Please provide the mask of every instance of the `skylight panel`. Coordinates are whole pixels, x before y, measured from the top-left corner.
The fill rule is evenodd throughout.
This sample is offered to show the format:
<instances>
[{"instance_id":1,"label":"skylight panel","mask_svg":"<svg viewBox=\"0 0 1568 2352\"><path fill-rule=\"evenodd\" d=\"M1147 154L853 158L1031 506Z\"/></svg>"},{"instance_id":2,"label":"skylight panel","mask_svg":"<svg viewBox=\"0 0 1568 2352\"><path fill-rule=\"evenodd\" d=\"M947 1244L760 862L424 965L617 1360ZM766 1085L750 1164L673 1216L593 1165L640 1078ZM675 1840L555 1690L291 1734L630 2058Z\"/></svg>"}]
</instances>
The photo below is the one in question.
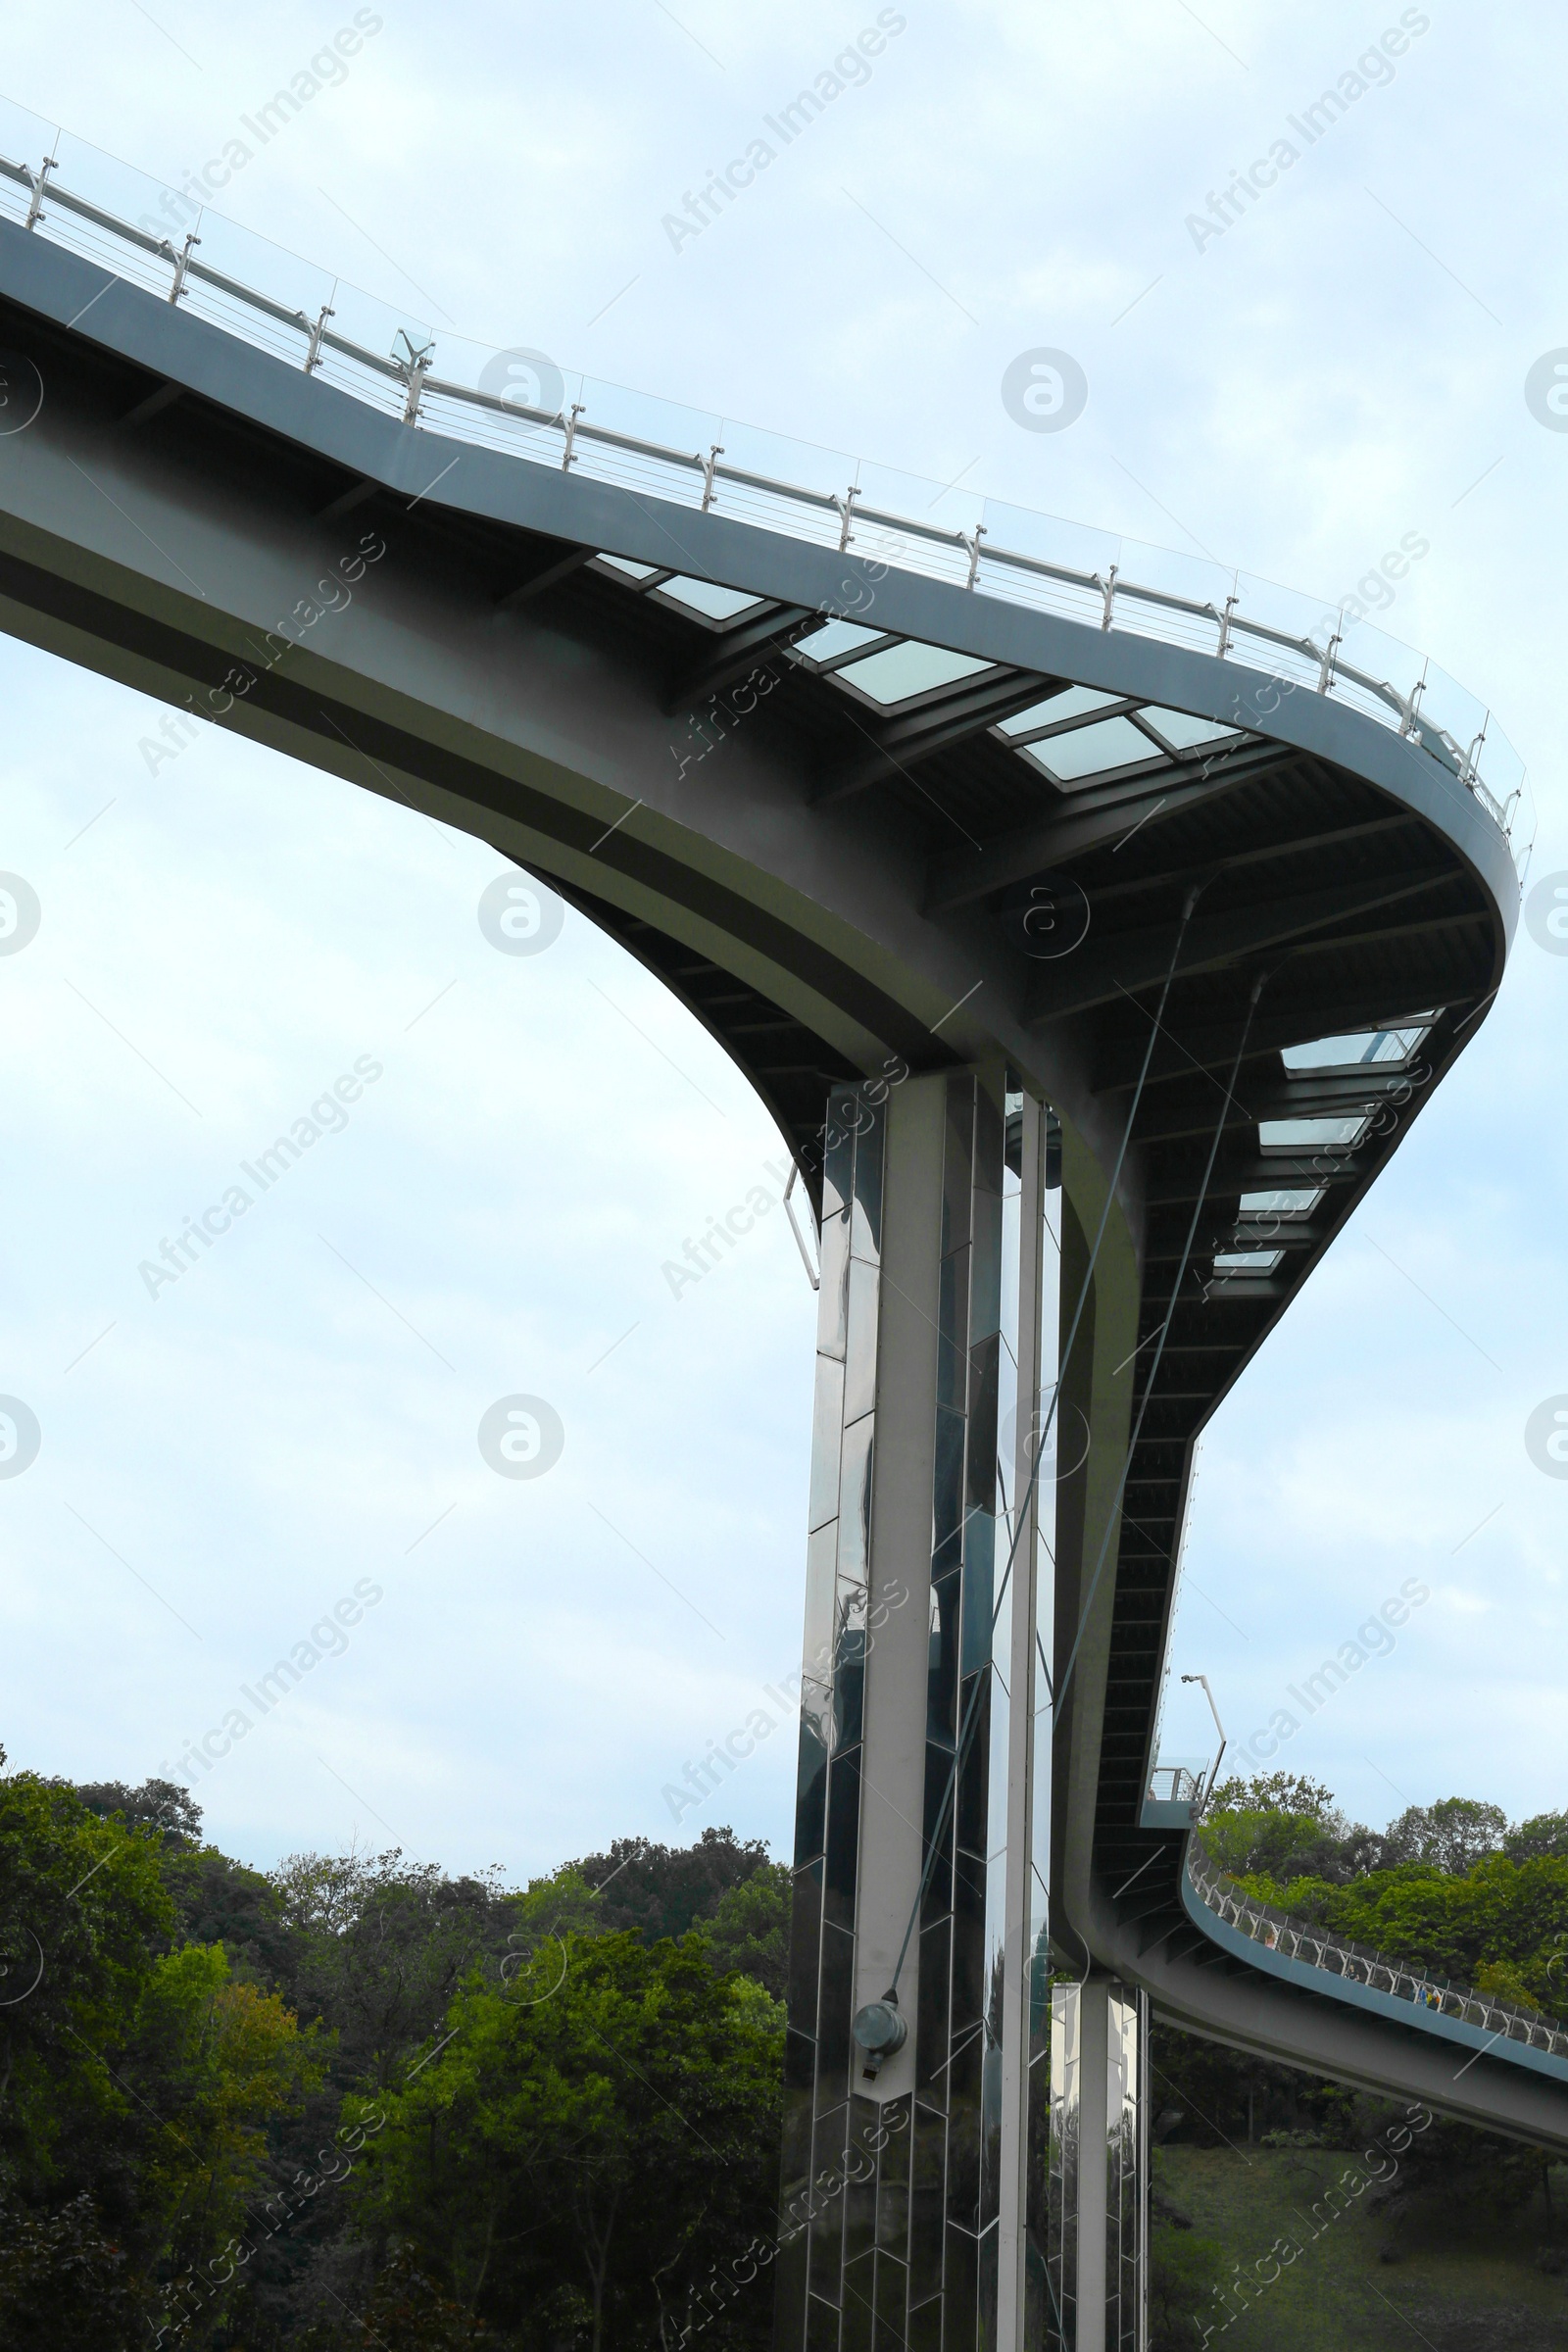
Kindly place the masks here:
<instances>
[{"instance_id":1,"label":"skylight panel","mask_svg":"<svg viewBox=\"0 0 1568 2352\"><path fill-rule=\"evenodd\" d=\"M1140 712L1140 717L1152 728L1168 747L1177 751L1191 750L1211 742L1237 738L1243 730L1177 710L1151 705Z\"/></svg>"},{"instance_id":2,"label":"skylight panel","mask_svg":"<svg viewBox=\"0 0 1568 2352\"><path fill-rule=\"evenodd\" d=\"M1288 1070L1300 1070L1403 1061L1413 1053L1427 1033L1425 1027L1414 1025L1401 1028L1338 1035L1283 1049L1282 1057Z\"/></svg>"},{"instance_id":3,"label":"skylight panel","mask_svg":"<svg viewBox=\"0 0 1568 2352\"><path fill-rule=\"evenodd\" d=\"M996 667L993 662L908 639L853 663L836 673L881 705L888 706Z\"/></svg>"},{"instance_id":4,"label":"skylight panel","mask_svg":"<svg viewBox=\"0 0 1568 2352\"><path fill-rule=\"evenodd\" d=\"M1283 1258L1282 1250L1273 1250L1230 1251L1216 1253L1213 1262L1216 1274L1249 1274L1260 1276L1274 1272Z\"/></svg>"},{"instance_id":5,"label":"skylight panel","mask_svg":"<svg viewBox=\"0 0 1568 2352\"><path fill-rule=\"evenodd\" d=\"M1254 1191L1242 1194L1240 1201L1240 1214L1245 1217L1304 1217L1322 1200L1325 1187L1309 1188L1287 1188L1269 1191Z\"/></svg>"},{"instance_id":6,"label":"skylight panel","mask_svg":"<svg viewBox=\"0 0 1568 2352\"><path fill-rule=\"evenodd\" d=\"M600 553L595 560L597 564L609 567L640 584L659 577L660 567L645 565L608 554Z\"/></svg>"},{"instance_id":7,"label":"skylight panel","mask_svg":"<svg viewBox=\"0 0 1568 2352\"><path fill-rule=\"evenodd\" d=\"M1025 757L1044 768L1054 781L1080 783L1104 772L1140 762L1158 761L1159 749L1125 717L1118 716L1075 729L1025 750Z\"/></svg>"},{"instance_id":8,"label":"skylight panel","mask_svg":"<svg viewBox=\"0 0 1568 2352\"><path fill-rule=\"evenodd\" d=\"M1260 1146L1265 1150L1350 1150L1359 1139L1370 1122L1365 1115L1349 1117L1297 1118L1259 1122Z\"/></svg>"},{"instance_id":9,"label":"skylight panel","mask_svg":"<svg viewBox=\"0 0 1568 2352\"><path fill-rule=\"evenodd\" d=\"M1034 731L1124 704L1128 698L1081 686L1073 686L1013 715L999 722L1000 731L1010 738L1027 735Z\"/></svg>"},{"instance_id":10,"label":"skylight panel","mask_svg":"<svg viewBox=\"0 0 1568 2352\"><path fill-rule=\"evenodd\" d=\"M832 620L796 642L794 651L815 663L825 662L876 642L887 633L842 619Z\"/></svg>"},{"instance_id":11,"label":"skylight panel","mask_svg":"<svg viewBox=\"0 0 1568 2352\"><path fill-rule=\"evenodd\" d=\"M767 601L753 592L743 592L684 575L675 575L660 583L659 595L669 598L713 620L727 620Z\"/></svg>"}]
</instances>

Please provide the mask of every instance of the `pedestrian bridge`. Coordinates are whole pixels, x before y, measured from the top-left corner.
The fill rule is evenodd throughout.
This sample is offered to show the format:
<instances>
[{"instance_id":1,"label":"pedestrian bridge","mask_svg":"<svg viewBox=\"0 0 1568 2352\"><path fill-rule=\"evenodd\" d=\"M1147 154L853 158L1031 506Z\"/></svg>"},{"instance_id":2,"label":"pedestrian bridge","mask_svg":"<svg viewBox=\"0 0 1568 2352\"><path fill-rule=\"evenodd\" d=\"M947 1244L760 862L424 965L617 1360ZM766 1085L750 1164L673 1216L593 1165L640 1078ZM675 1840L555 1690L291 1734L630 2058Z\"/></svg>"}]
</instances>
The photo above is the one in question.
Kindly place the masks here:
<instances>
[{"instance_id":1,"label":"pedestrian bridge","mask_svg":"<svg viewBox=\"0 0 1568 2352\"><path fill-rule=\"evenodd\" d=\"M1208 1874L1184 1825L1145 1818L1193 1444L1486 1017L1516 923L1523 773L1487 710L1395 640L1263 582L926 484L446 338L45 130L0 160L0 626L166 703L180 724L220 724L477 836L620 941L721 1041L774 1115L815 1206L821 1256L784 2169L787 2197L891 2116L871 2170L779 2256L779 2341L852 2352L875 2319L914 2348L1141 2341L1149 2012L1241 2047L1568 2149L1562 2036L1444 1989L1436 2007L1241 1901ZM918 1605L877 1611L896 1579Z\"/></svg>"}]
</instances>

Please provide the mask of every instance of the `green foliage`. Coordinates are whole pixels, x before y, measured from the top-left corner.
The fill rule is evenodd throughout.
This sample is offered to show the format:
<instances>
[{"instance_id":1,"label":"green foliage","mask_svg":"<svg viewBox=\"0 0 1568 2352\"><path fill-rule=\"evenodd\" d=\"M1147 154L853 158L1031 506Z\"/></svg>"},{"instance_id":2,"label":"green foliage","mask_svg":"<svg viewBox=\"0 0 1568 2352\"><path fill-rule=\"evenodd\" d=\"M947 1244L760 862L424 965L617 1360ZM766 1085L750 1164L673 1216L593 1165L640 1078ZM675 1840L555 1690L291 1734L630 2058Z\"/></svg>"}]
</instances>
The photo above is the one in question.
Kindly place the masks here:
<instances>
[{"instance_id":1,"label":"green foliage","mask_svg":"<svg viewBox=\"0 0 1568 2352\"><path fill-rule=\"evenodd\" d=\"M1150 2232L1150 2352L1198 2352L1205 2341L1204 2322L1213 2311L1215 2294L1223 2277L1224 2257L1219 2243L1171 2221L1155 2221Z\"/></svg>"},{"instance_id":2,"label":"green foliage","mask_svg":"<svg viewBox=\"0 0 1568 2352\"><path fill-rule=\"evenodd\" d=\"M124 2101L106 2074L100 2052L123 2047L152 1973L154 1948L172 1927L172 1907L160 1880L157 1842L91 1814L67 1788L25 1773L0 1778L0 1952L8 2002L0 2012L0 2161L24 2197L41 2198L53 2187L75 2187L80 2147Z\"/></svg>"},{"instance_id":3,"label":"green foliage","mask_svg":"<svg viewBox=\"0 0 1568 2352\"><path fill-rule=\"evenodd\" d=\"M432 1864L406 1865L396 1848L376 1857L293 1855L274 1874L279 1918L293 1944L293 1985L303 2015L330 2020L338 2034L339 2079L383 2087L395 2079L407 2054L445 2011L461 1980L488 1954L498 1957L506 1942L501 1897L489 1878L449 1880Z\"/></svg>"},{"instance_id":4,"label":"green foliage","mask_svg":"<svg viewBox=\"0 0 1568 2352\"><path fill-rule=\"evenodd\" d=\"M121 1782L74 1785L74 1794L89 1811L102 1818L118 1818L128 1830L151 1829L169 1848L194 1844L199 1840L202 1813L186 1788L161 1778L150 1778L135 1789Z\"/></svg>"},{"instance_id":5,"label":"green foliage","mask_svg":"<svg viewBox=\"0 0 1568 2352\"><path fill-rule=\"evenodd\" d=\"M1560 1953L1568 1948L1568 1861L1545 1859L1517 1863L1495 1854L1476 1863L1462 1878L1449 1875L1434 1864L1409 1863L1370 1874L1348 1886L1324 1890L1321 1907L1324 1922L1331 1930L1443 1977L1474 1985L1484 1966L1507 1964L1526 1988L1531 2005L1553 2010L1562 1998Z\"/></svg>"},{"instance_id":6,"label":"green foliage","mask_svg":"<svg viewBox=\"0 0 1568 2352\"><path fill-rule=\"evenodd\" d=\"M631 1932L589 1937L572 1933L544 1946L500 1988L472 1980L451 2005L438 2050L388 2102L388 2129L368 2146L358 2205L371 2230L416 2242L443 2294L503 2328L526 2327L542 2306L574 2289L588 2309L592 2344L656 2345L662 2315L677 2314L709 2267L769 2221L775 2185L783 2017L769 1997L745 1978L716 1976L701 1936L646 1945Z\"/></svg>"},{"instance_id":7,"label":"green foliage","mask_svg":"<svg viewBox=\"0 0 1568 2352\"><path fill-rule=\"evenodd\" d=\"M764 1863L756 1873L724 1893L706 1928L716 1967L741 1971L760 1984L775 2000L783 2002L787 1986L793 1877L787 1864Z\"/></svg>"},{"instance_id":8,"label":"green foliage","mask_svg":"<svg viewBox=\"0 0 1568 2352\"><path fill-rule=\"evenodd\" d=\"M1385 1860L1392 1863L1410 1861L1431 1864L1451 1875L1462 1875L1483 1859L1501 1850L1508 1823L1501 1808L1479 1800L1451 1797L1425 1807L1410 1806L1391 1824L1385 1843Z\"/></svg>"},{"instance_id":9,"label":"green foliage","mask_svg":"<svg viewBox=\"0 0 1568 2352\"><path fill-rule=\"evenodd\" d=\"M731 1827L706 1828L693 1847L673 1848L640 1839L616 1839L607 1854L596 1854L571 1865L590 1886L599 1889L600 1922L608 1931L633 1930L650 1943L666 1936L679 1936L712 1915L723 1894L768 1864L767 1848L761 1840L737 1841Z\"/></svg>"},{"instance_id":10,"label":"green foliage","mask_svg":"<svg viewBox=\"0 0 1568 2352\"><path fill-rule=\"evenodd\" d=\"M1568 1811L1553 1811L1535 1816L1509 1829L1502 1839L1503 1852L1512 1860L1519 1861L1545 1858L1568 1860Z\"/></svg>"},{"instance_id":11,"label":"green foliage","mask_svg":"<svg viewBox=\"0 0 1568 2352\"><path fill-rule=\"evenodd\" d=\"M167 1846L161 1858L161 1876L173 1903L178 1940L223 1945L235 1974L263 1983L290 1984L293 1972L293 1949L283 1918L278 1886L264 1874L236 1863L211 1844L197 1848Z\"/></svg>"}]
</instances>

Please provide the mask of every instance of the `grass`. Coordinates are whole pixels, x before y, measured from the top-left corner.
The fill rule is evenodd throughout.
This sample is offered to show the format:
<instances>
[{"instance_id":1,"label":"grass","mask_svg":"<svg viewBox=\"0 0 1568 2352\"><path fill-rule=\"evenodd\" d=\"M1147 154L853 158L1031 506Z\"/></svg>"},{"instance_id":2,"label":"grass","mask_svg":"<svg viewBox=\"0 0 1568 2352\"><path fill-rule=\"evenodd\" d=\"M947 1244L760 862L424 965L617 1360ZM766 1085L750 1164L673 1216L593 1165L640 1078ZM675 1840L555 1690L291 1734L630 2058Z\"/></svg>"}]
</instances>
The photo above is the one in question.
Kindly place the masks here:
<instances>
[{"instance_id":1,"label":"grass","mask_svg":"<svg viewBox=\"0 0 1568 2352\"><path fill-rule=\"evenodd\" d=\"M1530 2205L1504 2215L1479 2209L1465 2215L1412 2196L1394 2217L1368 2208L1369 2191L1344 2211L1324 2219L1323 2192L1349 2168L1361 2169L1353 2152L1315 2148L1207 2149L1176 2145L1156 2152L1155 2192L1223 2250L1225 2274L1257 2277L1256 2262L1280 2274L1225 2326L1234 2304L1204 2312L1214 2328L1209 2346L1233 2352L1417 2352L1424 2342L1431 2352L1568 2352L1568 2273L1550 2277L1538 2266L1537 2255L1548 2242L1568 2252L1568 2172L1553 2176L1554 2230L1539 2191ZM1268 2257L1277 2238L1301 2249L1294 2262Z\"/></svg>"}]
</instances>

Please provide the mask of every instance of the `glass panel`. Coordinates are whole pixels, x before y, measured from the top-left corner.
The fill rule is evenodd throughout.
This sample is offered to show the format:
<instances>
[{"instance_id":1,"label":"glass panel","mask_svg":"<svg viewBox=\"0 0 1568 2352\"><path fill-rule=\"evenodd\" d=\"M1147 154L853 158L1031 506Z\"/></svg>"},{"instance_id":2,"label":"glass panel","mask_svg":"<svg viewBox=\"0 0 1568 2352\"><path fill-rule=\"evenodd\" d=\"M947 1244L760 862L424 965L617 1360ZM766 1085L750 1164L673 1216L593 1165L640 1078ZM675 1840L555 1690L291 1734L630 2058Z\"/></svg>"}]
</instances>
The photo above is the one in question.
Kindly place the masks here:
<instances>
[{"instance_id":1,"label":"glass panel","mask_svg":"<svg viewBox=\"0 0 1568 2352\"><path fill-rule=\"evenodd\" d=\"M1125 717L1115 717L1051 739L1045 744L1026 751L1023 756L1058 782L1075 781L1141 761L1158 761L1159 749Z\"/></svg>"},{"instance_id":2,"label":"glass panel","mask_svg":"<svg viewBox=\"0 0 1568 2352\"><path fill-rule=\"evenodd\" d=\"M1125 703L1128 698L1082 686L1072 686L1046 701L1035 704L1024 710L999 722L999 731L1010 737L1021 736L1048 725L1054 725Z\"/></svg>"},{"instance_id":3,"label":"glass panel","mask_svg":"<svg viewBox=\"0 0 1568 2352\"><path fill-rule=\"evenodd\" d=\"M658 593L714 620L728 620L768 601L752 592L744 592L681 575L676 575L661 583Z\"/></svg>"},{"instance_id":4,"label":"glass panel","mask_svg":"<svg viewBox=\"0 0 1568 2352\"><path fill-rule=\"evenodd\" d=\"M854 1206L851 1224L851 1250L856 1257L875 1262L880 1256L886 1111L875 1105L873 1114L860 1126L857 1141L854 1174ZM873 1111L873 1105L863 1103L862 1110Z\"/></svg>"},{"instance_id":5,"label":"glass panel","mask_svg":"<svg viewBox=\"0 0 1568 2352\"><path fill-rule=\"evenodd\" d=\"M796 651L818 664L875 643L887 633L841 619L831 621L797 642Z\"/></svg>"},{"instance_id":6,"label":"glass panel","mask_svg":"<svg viewBox=\"0 0 1568 2352\"><path fill-rule=\"evenodd\" d=\"M1213 1262L1216 1273L1246 1272L1263 1274L1273 1271L1282 1260L1283 1251L1237 1251L1216 1253Z\"/></svg>"},{"instance_id":7,"label":"glass panel","mask_svg":"<svg viewBox=\"0 0 1568 2352\"><path fill-rule=\"evenodd\" d=\"M639 582L653 579L659 576L658 567L641 564L615 556L601 553L594 560L596 564L610 567Z\"/></svg>"},{"instance_id":8,"label":"glass panel","mask_svg":"<svg viewBox=\"0 0 1568 2352\"><path fill-rule=\"evenodd\" d=\"M810 1530L821 1526L837 1515L844 1374L842 1365L829 1355L817 1355L813 1418L808 1522Z\"/></svg>"},{"instance_id":9,"label":"glass panel","mask_svg":"<svg viewBox=\"0 0 1568 2352\"><path fill-rule=\"evenodd\" d=\"M1316 1148L1346 1150L1352 1148L1369 1123L1365 1116L1356 1117L1285 1119L1259 1122L1260 1144L1263 1150Z\"/></svg>"},{"instance_id":10,"label":"glass panel","mask_svg":"<svg viewBox=\"0 0 1568 2352\"><path fill-rule=\"evenodd\" d=\"M879 1277L877 1268L857 1257L849 1263L849 1296L844 1410L847 1424L870 1413L874 1404L877 1363L877 1321Z\"/></svg>"},{"instance_id":11,"label":"glass panel","mask_svg":"<svg viewBox=\"0 0 1568 2352\"><path fill-rule=\"evenodd\" d=\"M994 662L913 641L906 641L879 652L835 673L885 707L996 667Z\"/></svg>"},{"instance_id":12,"label":"glass panel","mask_svg":"<svg viewBox=\"0 0 1568 2352\"><path fill-rule=\"evenodd\" d=\"M1284 1048L1281 1055L1287 1069L1298 1070L1402 1061L1410 1056L1427 1033L1420 1025L1319 1039L1308 1044Z\"/></svg>"},{"instance_id":13,"label":"glass panel","mask_svg":"<svg viewBox=\"0 0 1568 2352\"><path fill-rule=\"evenodd\" d=\"M817 1682L830 1683L832 1674L836 1579L837 1520L831 1520L808 1536L805 1642L803 1654L805 1675Z\"/></svg>"},{"instance_id":14,"label":"glass panel","mask_svg":"<svg viewBox=\"0 0 1568 2352\"><path fill-rule=\"evenodd\" d=\"M1283 1189L1275 1191L1255 1191L1242 1194L1240 1201L1240 1213L1252 1215L1304 1216L1324 1198L1324 1187L1308 1189Z\"/></svg>"},{"instance_id":15,"label":"glass panel","mask_svg":"<svg viewBox=\"0 0 1568 2352\"><path fill-rule=\"evenodd\" d=\"M1152 726L1165 743L1175 750L1190 749L1211 741L1237 735L1241 730L1211 720L1169 709L1152 706L1144 709L1139 714L1146 723Z\"/></svg>"},{"instance_id":16,"label":"glass panel","mask_svg":"<svg viewBox=\"0 0 1568 2352\"><path fill-rule=\"evenodd\" d=\"M844 1432L839 1498L839 1571L862 1586L866 1583L875 1414L867 1413Z\"/></svg>"}]
</instances>

